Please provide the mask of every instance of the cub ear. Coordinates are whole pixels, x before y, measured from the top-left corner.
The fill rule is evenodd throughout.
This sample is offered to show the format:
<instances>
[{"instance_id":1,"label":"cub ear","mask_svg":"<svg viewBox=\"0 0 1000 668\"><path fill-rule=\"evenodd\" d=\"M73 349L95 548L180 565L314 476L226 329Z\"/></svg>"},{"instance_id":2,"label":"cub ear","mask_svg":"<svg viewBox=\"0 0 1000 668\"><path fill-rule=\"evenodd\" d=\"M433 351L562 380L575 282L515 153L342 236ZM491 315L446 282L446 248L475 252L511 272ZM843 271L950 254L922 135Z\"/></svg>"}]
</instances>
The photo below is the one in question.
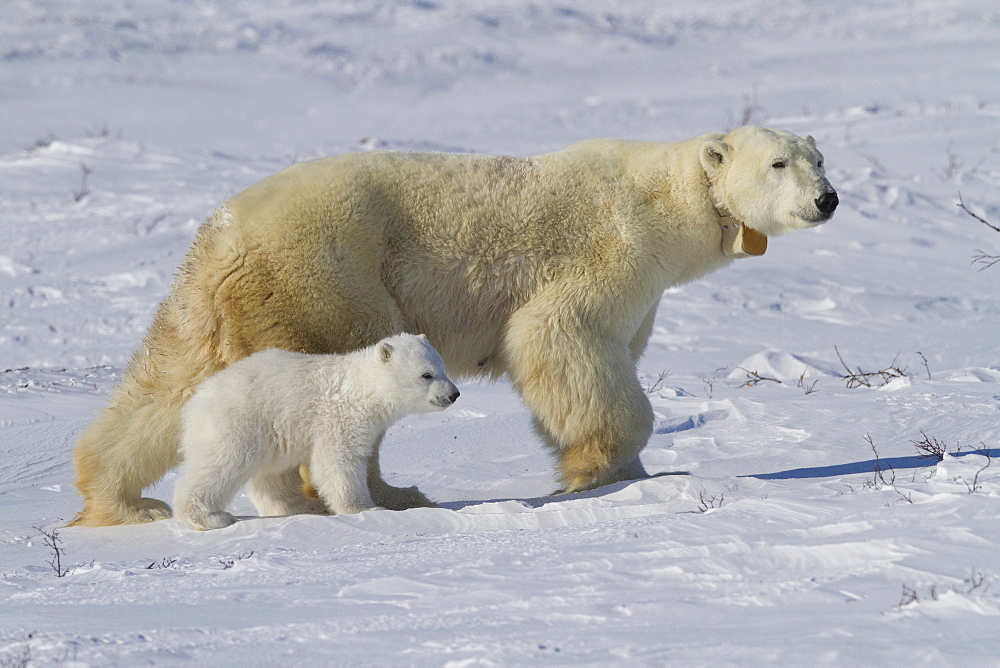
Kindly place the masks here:
<instances>
[{"instance_id":1,"label":"cub ear","mask_svg":"<svg viewBox=\"0 0 1000 668\"><path fill-rule=\"evenodd\" d=\"M802 138L807 142L814 148L816 148L816 142L814 138L810 135L807 135Z\"/></svg>"},{"instance_id":2,"label":"cub ear","mask_svg":"<svg viewBox=\"0 0 1000 668\"><path fill-rule=\"evenodd\" d=\"M394 349L392 345L388 343L382 343L379 348L379 355L382 362L388 362L391 358L393 349Z\"/></svg>"},{"instance_id":3,"label":"cub ear","mask_svg":"<svg viewBox=\"0 0 1000 668\"><path fill-rule=\"evenodd\" d=\"M425 334L421 333L416 337L424 341L426 341L428 340Z\"/></svg>"},{"instance_id":4,"label":"cub ear","mask_svg":"<svg viewBox=\"0 0 1000 668\"><path fill-rule=\"evenodd\" d=\"M700 152L700 160L704 170L710 175L714 174L730 159L731 149L726 143L716 140L707 140L701 145Z\"/></svg>"}]
</instances>

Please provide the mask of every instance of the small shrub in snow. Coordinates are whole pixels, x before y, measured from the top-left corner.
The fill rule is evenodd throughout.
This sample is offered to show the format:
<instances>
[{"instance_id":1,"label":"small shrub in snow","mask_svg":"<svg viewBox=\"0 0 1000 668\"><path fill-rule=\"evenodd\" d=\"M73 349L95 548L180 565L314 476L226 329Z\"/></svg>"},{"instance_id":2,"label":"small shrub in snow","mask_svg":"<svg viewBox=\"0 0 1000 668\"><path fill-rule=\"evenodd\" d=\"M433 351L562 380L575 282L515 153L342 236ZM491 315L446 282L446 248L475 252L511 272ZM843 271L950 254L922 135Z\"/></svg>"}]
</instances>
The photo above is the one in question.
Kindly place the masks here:
<instances>
[{"instance_id":1,"label":"small shrub in snow","mask_svg":"<svg viewBox=\"0 0 1000 668\"><path fill-rule=\"evenodd\" d=\"M981 450L977 451L981 454L986 457L986 464L979 469L975 474L973 480L970 482L966 480L962 479L962 481L968 489L969 493L974 493L981 490L982 487L979 483L979 475L991 466L991 457L988 451L984 446Z\"/></svg>"},{"instance_id":2,"label":"small shrub in snow","mask_svg":"<svg viewBox=\"0 0 1000 668\"><path fill-rule=\"evenodd\" d=\"M981 264L980 271L984 270L1000 262L1000 255L990 255L981 250L976 249L972 264ZM988 221L984 218L973 212L970 208L966 206L959 193L959 201L956 205L973 218L995 231L1000 232L1000 226L994 224Z\"/></svg>"},{"instance_id":3,"label":"small shrub in snow","mask_svg":"<svg viewBox=\"0 0 1000 668\"><path fill-rule=\"evenodd\" d=\"M970 576L965 582L970 585L966 593L971 594L977 591L981 593L986 591L989 587L989 582L986 575L974 568Z\"/></svg>"},{"instance_id":4,"label":"small shrub in snow","mask_svg":"<svg viewBox=\"0 0 1000 668\"><path fill-rule=\"evenodd\" d=\"M911 440L911 442L915 447L921 458L932 458L938 461L942 461L947 452L947 445L943 442L933 437L928 436L921 428L920 432L922 437L921 441Z\"/></svg>"},{"instance_id":5,"label":"small shrub in snow","mask_svg":"<svg viewBox=\"0 0 1000 668\"><path fill-rule=\"evenodd\" d=\"M819 380L815 378L811 383L807 383L805 376L805 372L803 371L798 380L797 387L804 390L804 393L807 395L811 394L815 392L815 387Z\"/></svg>"},{"instance_id":6,"label":"small shrub in snow","mask_svg":"<svg viewBox=\"0 0 1000 668\"><path fill-rule=\"evenodd\" d=\"M913 604L919 603L921 600L919 595L916 589L909 587L903 583L901 597L899 603L897 604L897 608L901 608ZM930 599L934 601L938 600L937 585L931 585L929 592Z\"/></svg>"},{"instance_id":7,"label":"small shrub in snow","mask_svg":"<svg viewBox=\"0 0 1000 668\"><path fill-rule=\"evenodd\" d=\"M663 387L663 383L670 374L670 370L665 370L660 372L656 380L649 384L647 384L645 389L647 394L653 394Z\"/></svg>"},{"instance_id":8,"label":"small shrub in snow","mask_svg":"<svg viewBox=\"0 0 1000 668\"><path fill-rule=\"evenodd\" d=\"M27 668L31 663L31 642L34 636L34 632L29 632L27 636L22 648L15 649L13 656L0 660L0 668Z\"/></svg>"},{"instance_id":9,"label":"small shrub in snow","mask_svg":"<svg viewBox=\"0 0 1000 668\"><path fill-rule=\"evenodd\" d=\"M57 577L63 577L68 574L69 569L64 567L62 563L62 558L64 551L62 547L58 529L54 529L47 531L39 527L34 527L41 534L44 544L52 550L53 557L46 561L53 569Z\"/></svg>"},{"instance_id":10,"label":"small shrub in snow","mask_svg":"<svg viewBox=\"0 0 1000 668\"><path fill-rule=\"evenodd\" d=\"M222 565L224 570L230 569L234 566L236 561L247 559L254 555L254 551L251 550L249 553L242 553L234 558L224 559L219 559L218 561L220 565Z\"/></svg>"},{"instance_id":11,"label":"small shrub in snow","mask_svg":"<svg viewBox=\"0 0 1000 668\"><path fill-rule=\"evenodd\" d=\"M898 609L905 606L919 602L919 597L915 589L913 589L904 584L902 587L902 591L900 600L897 604Z\"/></svg>"},{"instance_id":12,"label":"small shrub in snow","mask_svg":"<svg viewBox=\"0 0 1000 668\"><path fill-rule=\"evenodd\" d=\"M897 378L902 378L907 376L905 368L901 369L897 366L895 357L890 365L878 371L866 372L859 367L855 372L846 363L835 345L835 351L847 374L841 376L846 382L847 388L851 389L859 387L873 388L883 386Z\"/></svg>"},{"instance_id":13,"label":"small shrub in snow","mask_svg":"<svg viewBox=\"0 0 1000 668\"><path fill-rule=\"evenodd\" d=\"M80 167L82 174L80 187L73 192L73 201L78 203L88 196L91 192L88 187L87 183L88 177L93 171L93 169L84 163L80 163Z\"/></svg>"},{"instance_id":14,"label":"small shrub in snow","mask_svg":"<svg viewBox=\"0 0 1000 668\"><path fill-rule=\"evenodd\" d=\"M767 381L782 384L782 382L776 378L765 376L762 375L755 370L754 371L748 370L742 367L737 367L746 373L747 381L741 386L746 387L754 387L760 383Z\"/></svg>"},{"instance_id":15,"label":"small shrub in snow","mask_svg":"<svg viewBox=\"0 0 1000 668\"><path fill-rule=\"evenodd\" d=\"M864 438L871 448L874 454L875 458L873 469L874 474L872 480L865 482L864 488L878 490L885 486L893 487L895 480L895 472L891 465L881 460L876 447L870 435L866 434Z\"/></svg>"},{"instance_id":16,"label":"small shrub in snow","mask_svg":"<svg viewBox=\"0 0 1000 668\"><path fill-rule=\"evenodd\" d=\"M718 496L714 495L708 496L703 492L699 492L699 505L697 509L690 512L701 514L722 507L724 500L724 493L720 493Z\"/></svg>"},{"instance_id":17,"label":"small shrub in snow","mask_svg":"<svg viewBox=\"0 0 1000 668\"><path fill-rule=\"evenodd\" d=\"M921 356L922 363L926 371L928 380L931 380L931 373L929 369L929 365L927 359L921 351L917 351L917 355Z\"/></svg>"}]
</instances>

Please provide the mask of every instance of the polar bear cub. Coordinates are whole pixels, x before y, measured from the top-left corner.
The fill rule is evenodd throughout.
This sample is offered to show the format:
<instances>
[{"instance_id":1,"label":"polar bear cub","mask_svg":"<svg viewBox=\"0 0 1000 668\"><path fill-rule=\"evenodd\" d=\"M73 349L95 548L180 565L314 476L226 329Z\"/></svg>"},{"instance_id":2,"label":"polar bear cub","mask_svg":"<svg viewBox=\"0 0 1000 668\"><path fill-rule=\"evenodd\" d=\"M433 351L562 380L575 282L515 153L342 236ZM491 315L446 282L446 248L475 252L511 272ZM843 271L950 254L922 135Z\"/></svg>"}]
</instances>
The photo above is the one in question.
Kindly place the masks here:
<instances>
[{"instance_id":1,"label":"polar bear cub","mask_svg":"<svg viewBox=\"0 0 1000 668\"><path fill-rule=\"evenodd\" d=\"M445 409L456 401L460 392L447 376L440 356L423 335L403 334L389 337L368 348L342 355L304 354L269 348L240 360L202 382L182 410L181 445L184 461L174 498L176 516L201 531L233 525L235 518L224 509L239 489L249 481L250 497L261 516L327 512L345 514L376 508L367 483L368 460L388 427L406 415ZM310 466L310 480L321 498L309 500L302 495L299 466Z\"/></svg>"}]
</instances>

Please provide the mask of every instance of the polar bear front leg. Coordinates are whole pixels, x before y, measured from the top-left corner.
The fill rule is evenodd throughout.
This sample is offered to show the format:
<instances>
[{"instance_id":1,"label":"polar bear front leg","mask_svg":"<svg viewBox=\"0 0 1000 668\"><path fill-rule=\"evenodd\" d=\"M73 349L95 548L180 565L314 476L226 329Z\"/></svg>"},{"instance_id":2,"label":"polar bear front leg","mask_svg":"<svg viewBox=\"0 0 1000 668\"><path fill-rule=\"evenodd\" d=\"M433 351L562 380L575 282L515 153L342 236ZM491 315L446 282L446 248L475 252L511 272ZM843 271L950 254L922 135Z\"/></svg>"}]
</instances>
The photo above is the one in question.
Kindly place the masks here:
<instances>
[{"instance_id":1,"label":"polar bear front leg","mask_svg":"<svg viewBox=\"0 0 1000 668\"><path fill-rule=\"evenodd\" d=\"M637 378L630 340L619 340L614 331L597 331L571 314L559 314L558 307L537 303L514 313L508 327L506 352L509 372L524 401L533 412L537 430L557 457L561 491L576 492L635 477L646 477L638 456L652 433L653 415L649 401Z\"/></svg>"},{"instance_id":2,"label":"polar bear front leg","mask_svg":"<svg viewBox=\"0 0 1000 668\"><path fill-rule=\"evenodd\" d=\"M645 350L652 332L658 305L658 301L648 311L629 345L629 349L634 367L636 367ZM636 480L650 477L637 454L632 460L619 469L612 482L623 480Z\"/></svg>"},{"instance_id":3,"label":"polar bear front leg","mask_svg":"<svg viewBox=\"0 0 1000 668\"><path fill-rule=\"evenodd\" d=\"M333 434L320 440L314 445L310 462L310 481L330 512L337 514L352 514L377 508L368 489L367 470L370 447L365 443L359 444L353 439Z\"/></svg>"}]
</instances>

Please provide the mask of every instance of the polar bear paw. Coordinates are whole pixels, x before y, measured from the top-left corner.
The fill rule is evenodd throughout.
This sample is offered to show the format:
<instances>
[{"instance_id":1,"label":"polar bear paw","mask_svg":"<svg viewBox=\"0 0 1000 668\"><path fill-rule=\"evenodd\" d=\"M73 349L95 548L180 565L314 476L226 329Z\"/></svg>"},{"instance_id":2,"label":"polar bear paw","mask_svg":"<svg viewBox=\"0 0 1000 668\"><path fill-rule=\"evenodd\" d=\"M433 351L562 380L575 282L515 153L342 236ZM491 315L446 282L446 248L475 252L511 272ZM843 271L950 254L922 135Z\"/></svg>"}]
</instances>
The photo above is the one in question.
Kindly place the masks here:
<instances>
[{"instance_id":1,"label":"polar bear paw","mask_svg":"<svg viewBox=\"0 0 1000 668\"><path fill-rule=\"evenodd\" d=\"M170 506L164 502L156 499L141 497L135 507L134 511L138 521L136 523L150 522L172 518L172 513Z\"/></svg>"},{"instance_id":2,"label":"polar bear paw","mask_svg":"<svg viewBox=\"0 0 1000 668\"><path fill-rule=\"evenodd\" d=\"M216 511L214 512L200 513L184 518L190 526L199 530L210 530L224 528L230 526L236 522L235 516L225 511Z\"/></svg>"}]
</instances>

